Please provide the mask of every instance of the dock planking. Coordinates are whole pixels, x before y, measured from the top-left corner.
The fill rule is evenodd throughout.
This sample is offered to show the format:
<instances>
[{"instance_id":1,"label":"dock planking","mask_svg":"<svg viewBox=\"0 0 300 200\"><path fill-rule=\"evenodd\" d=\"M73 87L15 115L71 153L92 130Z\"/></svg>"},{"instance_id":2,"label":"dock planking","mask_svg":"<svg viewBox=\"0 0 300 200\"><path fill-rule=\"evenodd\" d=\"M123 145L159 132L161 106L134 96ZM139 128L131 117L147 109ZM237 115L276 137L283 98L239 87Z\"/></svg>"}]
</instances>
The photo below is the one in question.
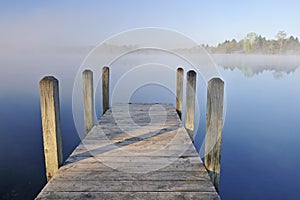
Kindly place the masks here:
<instances>
[{"instance_id":1,"label":"dock planking","mask_svg":"<svg viewBox=\"0 0 300 200\"><path fill-rule=\"evenodd\" d=\"M186 130L183 126L172 104L114 104L101 118L97 124L90 131L58 171L47 184L37 197L36 199L128 199L220 199L201 160L198 155L190 138Z\"/></svg>"}]
</instances>

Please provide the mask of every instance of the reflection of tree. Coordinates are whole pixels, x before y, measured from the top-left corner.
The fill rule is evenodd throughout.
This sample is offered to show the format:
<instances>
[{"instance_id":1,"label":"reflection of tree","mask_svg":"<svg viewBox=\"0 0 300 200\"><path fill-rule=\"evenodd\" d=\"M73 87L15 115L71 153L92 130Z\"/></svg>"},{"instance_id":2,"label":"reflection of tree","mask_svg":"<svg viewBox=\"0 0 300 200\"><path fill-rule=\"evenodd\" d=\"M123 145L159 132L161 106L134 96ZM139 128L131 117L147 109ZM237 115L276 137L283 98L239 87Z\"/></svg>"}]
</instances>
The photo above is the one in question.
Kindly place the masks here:
<instances>
[{"instance_id":1,"label":"reflection of tree","mask_svg":"<svg viewBox=\"0 0 300 200\"><path fill-rule=\"evenodd\" d=\"M217 64L225 69L233 70L238 69L243 72L246 77L252 77L266 71L272 72L275 79L279 79L285 74L290 74L295 72L299 68L300 64L300 56L286 56L264 55L233 55L219 54L217 55L213 55L213 59Z\"/></svg>"},{"instance_id":2,"label":"reflection of tree","mask_svg":"<svg viewBox=\"0 0 300 200\"><path fill-rule=\"evenodd\" d=\"M273 73L273 77L276 79L280 79L283 75L283 73L282 72L274 71Z\"/></svg>"},{"instance_id":3,"label":"reflection of tree","mask_svg":"<svg viewBox=\"0 0 300 200\"><path fill-rule=\"evenodd\" d=\"M242 65L241 68L242 73L243 72L246 77L252 77L256 74L253 72L253 69L245 65Z\"/></svg>"}]
</instances>

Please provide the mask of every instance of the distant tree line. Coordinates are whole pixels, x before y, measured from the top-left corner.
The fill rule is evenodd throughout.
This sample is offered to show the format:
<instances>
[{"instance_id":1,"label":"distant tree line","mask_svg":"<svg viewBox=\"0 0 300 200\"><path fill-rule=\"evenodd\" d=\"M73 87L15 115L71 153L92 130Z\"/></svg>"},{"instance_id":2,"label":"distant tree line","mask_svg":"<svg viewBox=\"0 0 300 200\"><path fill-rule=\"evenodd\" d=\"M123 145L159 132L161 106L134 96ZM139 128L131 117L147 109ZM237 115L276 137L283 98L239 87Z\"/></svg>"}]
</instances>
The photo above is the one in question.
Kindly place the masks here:
<instances>
[{"instance_id":1,"label":"distant tree line","mask_svg":"<svg viewBox=\"0 0 300 200\"><path fill-rule=\"evenodd\" d=\"M217 45L216 47L207 45L202 45L206 50L211 53L222 53L229 54L234 53L257 54L300 54L300 46L299 39L293 36L287 37L286 31L279 31L276 35L276 39L268 39L257 34L253 32L247 34L245 38L237 42L235 39L230 40L226 40L226 41Z\"/></svg>"}]
</instances>

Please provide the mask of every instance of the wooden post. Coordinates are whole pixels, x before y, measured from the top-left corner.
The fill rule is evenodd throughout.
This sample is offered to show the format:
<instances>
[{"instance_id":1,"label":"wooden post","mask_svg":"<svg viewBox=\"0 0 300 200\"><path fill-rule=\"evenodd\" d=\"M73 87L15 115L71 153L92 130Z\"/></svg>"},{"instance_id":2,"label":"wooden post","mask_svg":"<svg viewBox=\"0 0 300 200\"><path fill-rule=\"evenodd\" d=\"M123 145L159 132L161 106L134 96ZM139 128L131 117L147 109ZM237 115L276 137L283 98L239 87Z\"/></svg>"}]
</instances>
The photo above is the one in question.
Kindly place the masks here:
<instances>
[{"instance_id":1,"label":"wooden post","mask_svg":"<svg viewBox=\"0 0 300 200\"><path fill-rule=\"evenodd\" d=\"M83 93L84 103L84 124L85 134L86 134L90 131L94 124L94 107L93 88L93 72L90 70L85 70L82 74Z\"/></svg>"},{"instance_id":2,"label":"wooden post","mask_svg":"<svg viewBox=\"0 0 300 200\"><path fill-rule=\"evenodd\" d=\"M103 67L102 72L102 104L103 102L102 110L103 115L109 108L109 68L107 67Z\"/></svg>"},{"instance_id":3,"label":"wooden post","mask_svg":"<svg viewBox=\"0 0 300 200\"><path fill-rule=\"evenodd\" d=\"M59 95L58 80L51 76L48 76L43 78L40 82L40 98L42 121L43 132L44 154L45 158L46 172L48 182L62 164L63 162L62 148L61 129L60 116Z\"/></svg>"},{"instance_id":4,"label":"wooden post","mask_svg":"<svg viewBox=\"0 0 300 200\"><path fill-rule=\"evenodd\" d=\"M180 119L182 119L182 107L183 91L183 82L184 70L182 68L178 68L177 71L176 89L176 110L178 114Z\"/></svg>"},{"instance_id":5,"label":"wooden post","mask_svg":"<svg viewBox=\"0 0 300 200\"><path fill-rule=\"evenodd\" d=\"M205 151L205 159L204 163L215 186L217 191L219 187L220 173L221 146L222 136L222 130L223 122L222 118L223 114L223 106L224 86L224 82L219 78L213 78L208 82L207 99L206 122L206 128Z\"/></svg>"},{"instance_id":6,"label":"wooden post","mask_svg":"<svg viewBox=\"0 0 300 200\"><path fill-rule=\"evenodd\" d=\"M196 72L192 70L189 70L187 74L186 94L186 111L185 126L193 142L194 132L194 116L195 110L196 84Z\"/></svg>"}]
</instances>

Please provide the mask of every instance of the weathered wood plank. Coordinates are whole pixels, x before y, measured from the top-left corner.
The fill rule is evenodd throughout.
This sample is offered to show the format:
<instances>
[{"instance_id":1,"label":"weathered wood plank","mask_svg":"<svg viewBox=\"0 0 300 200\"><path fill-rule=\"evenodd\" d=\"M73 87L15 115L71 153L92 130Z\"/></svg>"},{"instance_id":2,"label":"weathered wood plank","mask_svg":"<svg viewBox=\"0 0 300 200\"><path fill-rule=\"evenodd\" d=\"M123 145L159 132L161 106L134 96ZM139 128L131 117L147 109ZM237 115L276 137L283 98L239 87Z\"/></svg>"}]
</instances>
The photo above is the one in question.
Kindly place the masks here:
<instances>
[{"instance_id":1,"label":"weathered wood plank","mask_svg":"<svg viewBox=\"0 0 300 200\"><path fill-rule=\"evenodd\" d=\"M108 157L95 156L87 157L81 157L77 156L70 159L66 162L64 168L68 167L68 166L72 167L81 166L84 168L94 168L101 169L101 167L108 167L109 162L115 166L124 168L125 167L141 167L145 169L149 167L158 165L163 167L160 168L168 168L165 170L170 170L174 168L176 170L183 169L189 167L195 170L205 170L201 161L199 161L199 157L176 157L164 156L166 157L152 156L117 156L112 158ZM89 164L91 166L85 166ZM146 164L148 166L142 166Z\"/></svg>"},{"instance_id":2,"label":"weathered wood plank","mask_svg":"<svg viewBox=\"0 0 300 200\"><path fill-rule=\"evenodd\" d=\"M101 199L118 200L122 199L139 200L145 199L150 200L155 200L159 199L168 200L181 200L185 199L190 200L220 200L219 196L214 192L60 192L54 191L56 192L45 192L37 198L37 200L50 199L48 200L57 199L68 199L72 200L93 199Z\"/></svg>"},{"instance_id":3,"label":"weathered wood plank","mask_svg":"<svg viewBox=\"0 0 300 200\"><path fill-rule=\"evenodd\" d=\"M72 171L72 169L66 173L57 173L56 180L68 180L83 181L87 180L100 181L104 180L105 181L113 181L117 180L122 181L136 181L140 180L163 181L173 181L178 180L176 181L193 180L210 180L209 176L208 176L206 171L153 171L146 173L129 173L117 171L113 172L115 173L105 171L101 172L89 171L90 170L76 171Z\"/></svg>"},{"instance_id":4,"label":"weathered wood plank","mask_svg":"<svg viewBox=\"0 0 300 200\"><path fill-rule=\"evenodd\" d=\"M202 162L199 157L193 157L189 156L185 157L185 156L180 157L162 156L152 156L154 157L146 156L131 156L125 155L127 156L117 156L112 159L112 158L108 157L94 156L90 157L86 157L86 159L76 161L76 164L74 161L74 165L99 163L104 162L119 163L121 164L125 162L126 163L147 163L154 164L158 163L159 164L166 163L171 164L175 164L179 165L185 163L190 164L197 163L202 163ZM73 162L66 162L64 166L62 167L64 167L68 164Z\"/></svg>"},{"instance_id":5,"label":"weathered wood plank","mask_svg":"<svg viewBox=\"0 0 300 200\"><path fill-rule=\"evenodd\" d=\"M158 164L154 164L144 167L145 163L136 163L128 164L125 166L120 165L122 164L116 163L106 163L104 164L94 164L86 165L88 164L70 166L69 168L64 168L68 171L71 167L73 171L82 171L87 170L95 172L112 171L118 171L134 173L144 173L157 170L162 171L170 171L174 172L179 171L203 171L202 169L198 169L203 165L201 164L188 164L176 165Z\"/></svg>"},{"instance_id":6,"label":"weathered wood plank","mask_svg":"<svg viewBox=\"0 0 300 200\"><path fill-rule=\"evenodd\" d=\"M183 127L178 125L178 124L165 127L157 126L148 127L142 128L144 127L136 126L135 128L126 126L123 126L113 127L117 125L110 124L112 125L104 126L96 126L92 129L90 133L85 139L86 140L108 140L121 141L129 139L132 140L136 139L161 140L170 140L176 136L176 135L181 134L178 138L183 140L187 140L187 138L185 134L185 131Z\"/></svg>"},{"instance_id":7,"label":"weathered wood plank","mask_svg":"<svg viewBox=\"0 0 300 200\"><path fill-rule=\"evenodd\" d=\"M115 104L113 108L108 110L79 145L39 195L36 199L154 199L220 199L217 194L204 165L198 155L187 132L179 119L176 111L171 105L143 104Z\"/></svg>"},{"instance_id":8,"label":"weathered wood plank","mask_svg":"<svg viewBox=\"0 0 300 200\"><path fill-rule=\"evenodd\" d=\"M195 151L193 147L187 148L188 147L177 148L173 146L172 145L169 149L163 148L165 149L151 149L146 152L141 150L135 149L118 149L118 146L114 145L108 145L103 148L95 149L84 150L84 149L81 151L75 152L71 155L70 159L78 157L118 157L122 156L145 157L162 157L160 156L168 157L172 157L176 158L181 157L197 157L199 156Z\"/></svg>"},{"instance_id":9,"label":"weathered wood plank","mask_svg":"<svg viewBox=\"0 0 300 200\"><path fill-rule=\"evenodd\" d=\"M47 192L55 191L60 192L70 192L74 191L83 192L117 192L121 191L140 192L149 192L154 191L161 192L165 191L166 192L174 191L175 192L197 192L201 191L206 192L211 192L215 191L214 186L212 185L210 180L202 180L166 181L141 181L143 180L135 181L90 181L92 180L78 181L55 180L55 184L50 184L46 187L44 191Z\"/></svg>"},{"instance_id":10,"label":"weathered wood plank","mask_svg":"<svg viewBox=\"0 0 300 200\"><path fill-rule=\"evenodd\" d=\"M85 171L98 172L98 173L103 172L114 172L119 171L129 173L147 173L153 171L161 171L166 172L164 171L171 172L183 171L190 172L195 171L201 173L203 170L199 168L203 165L201 164L190 164L174 165L160 164L154 165L156 164L149 165L146 167L144 167L145 163L137 163L129 164L126 166L122 166L122 165L118 163L113 163L97 164L93 164L71 165L63 169L66 172L70 171L79 172Z\"/></svg>"}]
</instances>

